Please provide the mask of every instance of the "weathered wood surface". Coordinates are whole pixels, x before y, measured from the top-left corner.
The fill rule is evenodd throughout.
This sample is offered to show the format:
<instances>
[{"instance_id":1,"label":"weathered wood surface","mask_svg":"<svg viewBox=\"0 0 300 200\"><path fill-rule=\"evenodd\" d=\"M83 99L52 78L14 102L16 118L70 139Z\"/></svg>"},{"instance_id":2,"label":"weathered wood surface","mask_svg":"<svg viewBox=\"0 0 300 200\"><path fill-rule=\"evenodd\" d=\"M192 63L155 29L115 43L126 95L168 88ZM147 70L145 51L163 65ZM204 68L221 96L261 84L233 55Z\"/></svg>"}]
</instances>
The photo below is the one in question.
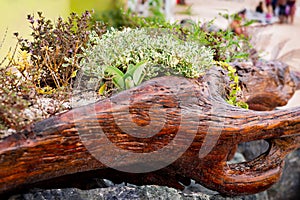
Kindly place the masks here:
<instances>
[{"instance_id":1,"label":"weathered wood surface","mask_svg":"<svg viewBox=\"0 0 300 200\"><path fill-rule=\"evenodd\" d=\"M19 191L23 188L38 186L61 186L60 183L76 186L75 179L79 183L94 177L103 178L140 184L151 184L166 185L182 189L181 183L188 183L191 178L211 189L216 190L225 195L241 195L257 193L268 188L279 179L283 169L285 155L300 147L300 107L285 110L265 111L253 111L257 110L271 110L278 106L286 104L300 84L298 73L290 72L288 67L279 63L257 63L255 67L248 64L236 64L241 80L241 84L245 94L244 98L253 110L246 110L228 105L224 99L226 92L224 71L214 68L204 78L197 80L190 80L178 77L162 77L148 81L137 87L118 94L108 99L86 106L77 108L34 124L17 134L11 135L0 142L0 193ZM269 150L257 158L248 162L228 165L227 160L231 157L239 143L263 139L268 140ZM176 151L170 154L177 159L171 164L155 171L148 170L143 173L133 173L144 168L152 169L150 165L157 166L166 161L166 155L159 156L152 160L147 157L126 155L122 158L118 157L118 152L114 152L114 147L135 153L134 155L153 154L173 142L175 149L182 149L185 153L177 155ZM143 137L143 130L136 127L148 127L154 130L158 130L155 135ZM123 169L128 172L121 172L106 166L107 162L114 163L114 169ZM104 163L96 159L99 154L101 159L108 158ZM136 137L135 133L141 133Z\"/></svg>"}]
</instances>

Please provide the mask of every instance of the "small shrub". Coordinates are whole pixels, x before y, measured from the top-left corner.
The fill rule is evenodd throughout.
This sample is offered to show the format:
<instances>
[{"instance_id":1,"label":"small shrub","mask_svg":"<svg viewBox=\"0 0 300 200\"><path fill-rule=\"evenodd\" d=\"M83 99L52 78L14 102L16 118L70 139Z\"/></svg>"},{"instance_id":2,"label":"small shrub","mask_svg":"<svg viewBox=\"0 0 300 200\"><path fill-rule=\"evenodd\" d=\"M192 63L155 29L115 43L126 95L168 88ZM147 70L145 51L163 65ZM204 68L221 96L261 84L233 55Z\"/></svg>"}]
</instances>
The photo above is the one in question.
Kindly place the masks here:
<instances>
[{"instance_id":1,"label":"small shrub","mask_svg":"<svg viewBox=\"0 0 300 200\"><path fill-rule=\"evenodd\" d=\"M105 32L105 26L98 23L92 25L91 20L91 13L87 11L79 17L76 13L72 13L65 22L60 16L55 23L46 19L39 11L37 19L32 15L28 15L27 19L30 24L32 40L26 39L19 37L18 33L15 34L21 46L21 50L26 51L31 54L32 69L27 72L34 78L35 84L41 87L49 86L54 88L67 87L77 71L76 65L67 61L68 58L76 58L76 54L81 53L81 47L85 47L85 46L89 39L89 35L92 30L100 36Z\"/></svg>"},{"instance_id":2,"label":"small shrub","mask_svg":"<svg viewBox=\"0 0 300 200\"><path fill-rule=\"evenodd\" d=\"M107 29L103 24L96 23L92 24L91 19L91 13L88 11L79 16L73 12L65 22L61 17L57 19L56 23L46 19L40 11L37 18L29 14L27 18L30 24L32 39L25 39L21 37L15 32L21 51L16 49L1 60L0 67L0 129L5 130L10 129L19 130L28 124L49 116L66 109L61 106L70 94L71 85L71 81L76 75L77 65L75 65L76 55L82 51L81 47L84 47L89 40L89 35L91 31L95 32L99 38ZM45 98L50 97L54 99L56 103L55 108L43 107L42 103ZM29 107L38 110L38 114L28 110ZM68 59L73 59L74 63L70 63ZM29 118L28 113L34 114ZM2 46L4 38L0 45Z\"/></svg>"},{"instance_id":3,"label":"small shrub","mask_svg":"<svg viewBox=\"0 0 300 200\"><path fill-rule=\"evenodd\" d=\"M159 76L168 75L178 75L190 78L197 78L213 65L213 52L211 49L193 41L184 41L180 39L174 34L167 30L159 29L148 29L144 28L140 29L132 29L128 28L121 31L113 29L104 34L101 39L95 34L91 36L91 43L96 44L89 46L83 50L83 54L80 56L84 57L79 64L81 69L83 69L85 74L91 77L97 77L102 81L109 77L107 71L108 67L111 66L119 69L124 75L130 66L135 66L142 62L145 62L145 66L143 71L145 79L146 80Z\"/></svg>"},{"instance_id":4,"label":"small shrub","mask_svg":"<svg viewBox=\"0 0 300 200\"><path fill-rule=\"evenodd\" d=\"M113 27L119 29L126 27L134 27L138 26L138 23L132 19L133 14L129 11L126 11L124 10L120 7L116 7L110 10L101 12L102 13L96 12L93 14L92 23L97 23L95 22L101 21L104 23L109 27Z\"/></svg>"}]
</instances>

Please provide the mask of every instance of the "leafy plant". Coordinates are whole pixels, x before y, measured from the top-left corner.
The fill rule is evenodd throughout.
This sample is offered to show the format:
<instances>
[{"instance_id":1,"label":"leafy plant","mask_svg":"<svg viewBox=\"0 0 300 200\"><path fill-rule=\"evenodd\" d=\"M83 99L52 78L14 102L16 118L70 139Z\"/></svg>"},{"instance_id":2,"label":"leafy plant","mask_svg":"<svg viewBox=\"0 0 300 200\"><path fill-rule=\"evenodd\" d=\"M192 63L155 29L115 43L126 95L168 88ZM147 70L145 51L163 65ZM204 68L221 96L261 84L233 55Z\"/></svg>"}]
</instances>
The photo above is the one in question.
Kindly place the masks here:
<instances>
[{"instance_id":1,"label":"leafy plant","mask_svg":"<svg viewBox=\"0 0 300 200\"><path fill-rule=\"evenodd\" d=\"M100 39L93 36L91 38L92 44L98 44L84 50L84 57L87 59L82 59L80 66L90 77L99 77L102 86L99 91L102 94L107 85L107 80L111 79L105 74L108 65L109 67L110 75L114 75L112 81L119 90L125 90L137 84L126 85L126 81L133 80L128 78L125 82L124 76L130 78L125 75L129 66L136 66L140 62L146 61L144 68L143 66L144 79L147 80L156 76L169 75L181 75L191 78L199 77L210 67L213 62L213 58L218 61L223 61L222 66L228 71L228 75L232 82L230 86L228 101L230 104L242 107L247 108L246 104L237 100L237 96L242 92L238 84L238 77L233 68L224 66L223 65L229 62L238 59L248 59L249 54L247 52L251 47L246 39L238 37L227 31L209 32L202 26L201 28L197 23L193 24L187 29L181 27L176 24L165 23L158 27L154 24L152 24L154 28L126 29L119 31L112 29ZM241 49L237 50L240 46L241 41L245 42L244 51ZM211 53L198 51L202 49L206 49ZM146 23L142 26L152 26ZM195 58L199 58L198 63Z\"/></svg>"},{"instance_id":2,"label":"leafy plant","mask_svg":"<svg viewBox=\"0 0 300 200\"><path fill-rule=\"evenodd\" d=\"M0 82L1 80L0 87L0 129L5 129L12 128L18 130L26 125L26 117L19 111L25 109L31 104L25 97L31 92L29 91L30 85L20 84L20 82L16 76L12 74L8 75L5 75L5 71L1 68L0 75Z\"/></svg>"},{"instance_id":3,"label":"leafy plant","mask_svg":"<svg viewBox=\"0 0 300 200\"><path fill-rule=\"evenodd\" d=\"M164 14L162 10L163 4L163 0L149 0L150 9L149 9L152 15L152 17L160 19L165 20L165 18Z\"/></svg>"},{"instance_id":4,"label":"leafy plant","mask_svg":"<svg viewBox=\"0 0 300 200\"><path fill-rule=\"evenodd\" d=\"M88 77L99 77L100 82L104 83L105 79L109 78L106 73L114 74L115 78L115 82L121 88L127 88L126 84L121 85L120 82L129 81L131 76L142 70L143 74L136 77L142 77L146 80L154 77L166 75L179 75L191 78L197 78L213 65L213 51L197 42L189 41L183 41L176 35L167 30L159 29L148 29L144 28L138 29L132 29L128 28L121 31L113 29L104 34L101 39L95 35L91 35L91 43L96 45L88 45L83 51L82 58L78 65ZM131 78L132 82L127 84L131 85L135 85L140 82ZM119 77L127 77L122 79Z\"/></svg>"},{"instance_id":5,"label":"leafy plant","mask_svg":"<svg viewBox=\"0 0 300 200\"><path fill-rule=\"evenodd\" d=\"M188 27L189 32L185 34L187 34L187 39L195 41L199 41L200 43L204 44L214 50L215 54L214 55L214 60L227 62L231 62L237 60L248 60L252 46L249 41L249 39L242 36L237 36L231 31L227 30L223 30L209 31L209 30L213 25L213 21L210 22L205 24L196 23L192 24L191 23L189 29Z\"/></svg>"},{"instance_id":6,"label":"leafy plant","mask_svg":"<svg viewBox=\"0 0 300 200\"><path fill-rule=\"evenodd\" d=\"M203 45L210 47L214 52L214 60L219 60L223 61L230 62L237 60L247 60L253 51L253 48L249 41L249 38L244 37L235 35L232 31L228 30L224 30L210 31L212 29L214 21L213 20L207 23L196 22L188 24L188 27L184 27L177 23L171 23L167 21L162 17L155 17L151 16L147 17L141 17L130 11L125 11L120 8L115 8L112 13L116 13L116 15L113 14L103 18L99 17L94 17L94 20L103 20L108 23L108 26L112 26L118 29L122 29L127 27L134 28L153 28L166 29L176 35L183 40L192 40L193 42L197 42ZM151 5L161 5L156 3L151 1ZM235 15L229 16L228 14L227 18L233 17ZM245 25L249 26L250 22ZM227 14L223 14L225 18ZM156 9L161 9L159 6ZM96 13L97 16L100 15Z\"/></svg>"},{"instance_id":7,"label":"leafy plant","mask_svg":"<svg viewBox=\"0 0 300 200\"><path fill-rule=\"evenodd\" d=\"M72 80L79 77L77 71L82 70L88 78L88 83L92 83L100 95L109 95L114 89L123 90L136 86L143 81L157 76L172 75L180 75L190 78L195 78L201 76L214 64L214 60L228 62L237 59L247 59L247 52L250 47L245 39L237 37L228 32L220 31L207 31L202 25L195 23L187 28L167 22L163 17L139 17L131 13L118 10L116 14L122 21L113 25L124 30L111 29L106 34L106 26L94 19L90 12L86 12L80 17L73 13L65 22L61 17L54 23L47 19L39 12L37 19L32 15L27 15L32 31L32 39L25 39L15 34L21 47L21 51L14 50L0 62L1 67L0 74L0 129L12 128L17 130L21 129L27 124L31 122L23 111L36 104L39 96L50 96L56 99L64 98L65 92L70 90ZM237 100L240 90L238 83L238 78L234 70L223 63L223 67L227 69L231 82L228 98L229 103L243 107L247 106ZM44 118L50 114L45 112ZM4 61L9 61L4 67ZM100 80L100 84L94 83ZM128 26L133 29L124 28ZM0 47L4 44L2 40ZM52 114L60 110L55 110Z\"/></svg>"}]
</instances>

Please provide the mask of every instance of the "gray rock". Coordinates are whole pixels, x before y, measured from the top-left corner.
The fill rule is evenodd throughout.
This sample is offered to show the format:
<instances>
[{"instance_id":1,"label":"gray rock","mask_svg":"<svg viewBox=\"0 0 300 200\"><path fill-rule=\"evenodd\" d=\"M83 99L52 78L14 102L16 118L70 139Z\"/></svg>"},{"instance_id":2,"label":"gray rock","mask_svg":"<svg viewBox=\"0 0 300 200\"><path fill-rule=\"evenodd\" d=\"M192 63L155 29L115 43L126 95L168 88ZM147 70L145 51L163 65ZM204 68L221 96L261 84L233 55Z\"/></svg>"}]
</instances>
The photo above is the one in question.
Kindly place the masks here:
<instances>
[{"instance_id":1,"label":"gray rock","mask_svg":"<svg viewBox=\"0 0 300 200\"><path fill-rule=\"evenodd\" d=\"M192 181L191 184L184 189L183 192L187 194L193 194L195 195L203 193L208 195L209 196L209 200L268 200L268 195L266 191L253 195L242 196L236 197L225 197L221 196L218 192L210 190L204 187L203 186Z\"/></svg>"},{"instance_id":2,"label":"gray rock","mask_svg":"<svg viewBox=\"0 0 300 200\"><path fill-rule=\"evenodd\" d=\"M197 194L185 194L175 189L161 186L156 186L152 185L148 186L118 186L112 187L87 190L86 191L72 188L66 189L37 190L31 192L27 194L16 195L8 199L11 200L120 200L141 200L139 199L148 200L183 200L187 199L210 200L209 196L201 193Z\"/></svg>"},{"instance_id":3,"label":"gray rock","mask_svg":"<svg viewBox=\"0 0 300 200\"><path fill-rule=\"evenodd\" d=\"M258 140L256 141L252 141L239 144L238 151L239 152L244 156L246 160L251 160L257 157L263 153L266 152L269 146L267 142L264 140Z\"/></svg>"},{"instance_id":4,"label":"gray rock","mask_svg":"<svg viewBox=\"0 0 300 200\"><path fill-rule=\"evenodd\" d=\"M293 200L300 199L300 148L287 156L285 160L285 166L280 181L272 186L271 188L267 190L269 200ZM242 153L247 160L251 160L255 158L268 149L268 145L266 141L261 140L259 141L255 141L244 143L239 145L239 149L238 151Z\"/></svg>"},{"instance_id":5,"label":"gray rock","mask_svg":"<svg viewBox=\"0 0 300 200\"><path fill-rule=\"evenodd\" d=\"M229 161L228 160L228 164L240 163L246 161L246 160L243 155L242 153L238 152L237 151L234 155L233 159Z\"/></svg>"},{"instance_id":6,"label":"gray rock","mask_svg":"<svg viewBox=\"0 0 300 200\"><path fill-rule=\"evenodd\" d=\"M281 178L279 182L273 185L268 191L269 200L282 200L280 199L289 200L296 200L300 199L300 149L289 154L285 160L285 165L283 173Z\"/></svg>"},{"instance_id":7,"label":"gray rock","mask_svg":"<svg viewBox=\"0 0 300 200\"><path fill-rule=\"evenodd\" d=\"M259 194L246 196L229 198L230 197L223 197L215 192L211 190L211 194L205 194L196 190L195 188L200 188L200 190L204 190L202 186L195 184L194 185L194 191L180 191L173 188L162 186L149 185L147 186L137 186L133 185L127 186L119 186L121 185L105 188L101 188L89 190L81 190L73 188L63 189L55 189L45 190L33 189L30 193L17 195L10 197L9 200L133 200L137 199L148 200L268 200L265 193L263 194Z\"/></svg>"}]
</instances>

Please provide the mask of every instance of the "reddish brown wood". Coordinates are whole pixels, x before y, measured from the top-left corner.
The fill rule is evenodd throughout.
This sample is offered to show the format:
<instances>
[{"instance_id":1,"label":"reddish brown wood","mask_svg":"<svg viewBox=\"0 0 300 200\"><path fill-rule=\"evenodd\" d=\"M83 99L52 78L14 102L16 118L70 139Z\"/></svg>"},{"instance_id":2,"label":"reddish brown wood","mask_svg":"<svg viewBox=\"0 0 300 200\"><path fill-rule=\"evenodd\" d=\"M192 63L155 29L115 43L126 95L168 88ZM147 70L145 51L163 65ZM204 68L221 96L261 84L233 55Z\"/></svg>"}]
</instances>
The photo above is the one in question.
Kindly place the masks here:
<instances>
[{"instance_id":1,"label":"reddish brown wood","mask_svg":"<svg viewBox=\"0 0 300 200\"><path fill-rule=\"evenodd\" d=\"M283 169L285 155L300 147L300 107L286 110L262 111L246 110L227 104L225 100L226 92L225 84L227 80L223 70L214 68L205 76L198 80L190 80L179 77L162 77L150 80L139 86L130 90L122 92L108 99L75 109L31 125L21 132L10 136L0 142L0 193L37 185L39 181L46 185L47 180L55 178L55 184L60 180L71 180L72 174L80 179L86 177L110 178L119 181L124 181L139 184L156 184L182 188L178 181L188 183L188 179L193 179L207 187L216 190L225 195L240 195L257 193L269 187L279 179ZM277 106L284 105L293 94L298 85L298 75L289 71L287 66L281 64L259 63L255 67L242 64L237 65L245 95L244 99L249 103L252 109L263 110L270 110ZM108 157L115 158L107 149L111 148L103 138L94 137L91 131L99 132L101 126L105 135L116 146L121 149L138 153L150 153L165 147L178 136L176 143L176 148L184 147L189 137L195 137L186 151L172 164L159 170L145 173L130 173L120 172L109 168L92 156L83 143L82 138L86 137L95 151ZM269 151L249 162L236 164L227 164L228 159L238 143L266 139L270 145ZM137 138L131 135L137 132L129 117L139 126L145 126L151 123L153 127L159 130L154 136L147 138ZM127 157L122 160L115 160L119 167L126 166L131 169L138 165L150 164L145 160ZM167 158L159 157L152 165L162 162ZM203 152L204 147L212 148L206 156ZM149 109L154 106L154 116L149 116ZM177 87L177 91L169 87L170 82ZM125 102L130 95L130 104L129 109ZM118 103L112 108L112 102ZM180 135L178 129L185 133ZM207 143L207 139L212 141Z\"/></svg>"},{"instance_id":2,"label":"reddish brown wood","mask_svg":"<svg viewBox=\"0 0 300 200\"><path fill-rule=\"evenodd\" d=\"M244 100L250 105L250 109L263 111L268 110L272 110L277 107L286 105L289 99L291 98L295 91L300 86L299 81L300 74L296 72L291 72L289 67L285 64L278 61L273 61L265 62L261 61L256 63L254 66L251 62L232 64L237 67L239 76L242 83L243 90L244 96Z\"/></svg>"}]
</instances>

